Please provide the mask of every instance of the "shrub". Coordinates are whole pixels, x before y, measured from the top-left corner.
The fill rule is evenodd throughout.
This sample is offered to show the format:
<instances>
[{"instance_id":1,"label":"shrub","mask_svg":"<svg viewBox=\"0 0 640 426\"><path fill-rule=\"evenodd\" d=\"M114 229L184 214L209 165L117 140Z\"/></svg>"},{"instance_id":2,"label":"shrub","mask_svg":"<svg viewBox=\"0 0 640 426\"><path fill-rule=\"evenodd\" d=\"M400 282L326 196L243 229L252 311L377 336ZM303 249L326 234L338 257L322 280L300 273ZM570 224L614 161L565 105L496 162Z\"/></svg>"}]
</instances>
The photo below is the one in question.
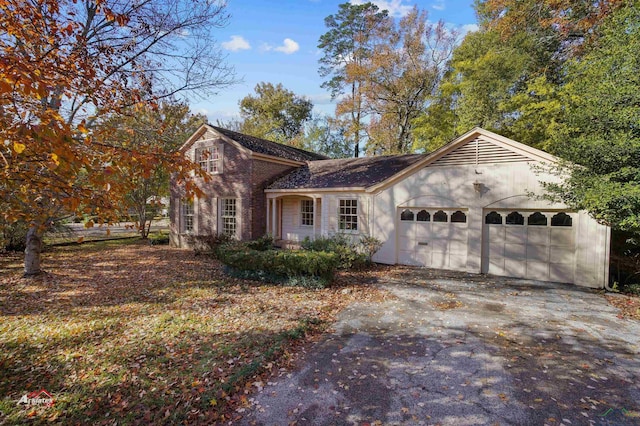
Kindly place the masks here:
<instances>
[{"instance_id":1,"label":"shrub","mask_svg":"<svg viewBox=\"0 0 640 426\"><path fill-rule=\"evenodd\" d=\"M12 224L6 223L2 223L0 227L0 251L24 251L26 244L26 236L28 229L28 224L21 221Z\"/></svg>"},{"instance_id":2,"label":"shrub","mask_svg":"<svg viewBox=\"0 0 640 426\"><path fill-rule=\"evenodd\" d=\"M215 254L219 246L232 242L234 240L231 236L224 234L218 234L210 233L208 234L196 235L190 236L190 245L192 245L196 254L203 252L210 252Z\"/></svg>"},{"instance_id":3,"label":"shrub","mask_svg":"<svg viewBox=\"0 0 640 426\"><path fill-rule=\"evenodd\" d=\"M274 277L280 277L284 280L293 277L317 277L330 282L338 265L338 257L335 253L305 251L271 250L260 251L249 248L247 244L233 243L220 246L217 251L217 258L227 266L238 271L259 271L269 281L274 282Z\"/></svg>"},{"instance_id":4,"label":"shrub","mask_svg":"<svg viewBox=\"0 0 640 426\"><path fill-rule=\"evenodd\" d=\"M382 245L382 241L374 237L366 235L363 235L360 240L360 244L362 247L363 251L367 258L367 262L371 265L373 255L380 249Z\"/></svg>"},{"instance_id":5,"label":"shrub","mask_svg":"<svg viewBox=\"0 0 640 426\"><path fill-rule=\"evenodd\" d=\"M248 248L255 250L261 251L265 251L273 248L274 242L273 237L267 234L255 240L246 243Z\"/></svg>"},{"instance_id":6,"label":"shrub","mask_svg":"<svg viewBox=\"0 0 640 426\"><path fill-rule=\"evenodd\" d=\"M319 237L313 240L306 236L301 245L304 250L336 253L339 259L338 269L343 269L358 268L366 263L366 256L358 251L357 245L353 243L347 235L343 234L335 234L329 237Z\"/></svg>"},{"instance_id":7,"label":"shrub","mask_svg":"<svg viewBox=\"0 0 640 426\"><path fill-rule=\"evenodd\" d=\"M170 242L170 238L168 234L164 234L159 232L148 236L149 242L152 245L168 245Z\"/></svg>"}]
</instances>

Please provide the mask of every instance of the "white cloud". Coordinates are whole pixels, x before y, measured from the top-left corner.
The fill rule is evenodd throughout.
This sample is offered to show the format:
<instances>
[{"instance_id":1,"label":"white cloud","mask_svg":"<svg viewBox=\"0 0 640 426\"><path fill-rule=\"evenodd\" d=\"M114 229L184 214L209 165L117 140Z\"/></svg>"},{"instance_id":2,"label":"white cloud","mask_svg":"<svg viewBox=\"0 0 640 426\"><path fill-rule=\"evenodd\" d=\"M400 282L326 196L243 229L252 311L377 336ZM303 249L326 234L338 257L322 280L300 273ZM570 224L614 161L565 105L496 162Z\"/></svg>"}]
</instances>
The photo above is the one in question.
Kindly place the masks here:
<instances>
[{"instance_id":1,"label":"white cloud","mask_svg":"<svg viewBox=\"0 0 640 426\"><path fill-rule=\"evenodd\" d=\"M276 51L281 52L286 54L290 54L294 53L299 50L299 44L293 40L289 38L285 38L282 45L278 46L273 46L267 43L263 43L259 48L263 51Z\"/></svg>"},{"instance_id":2,"label":"white cloud","mask_svg":"<svg viewBox=\"0 0 640 426\"><path fill-rule=\"evenodd\" d=\"M390 16L397 17L403 17L407 15L412 10L413 6L409 5L403 4L405 0L373 0L370 2L377 6L381 10L387 10ZM350 3L356 5L362 5L368 1L362 0L351 0Z\"/></svg>"},{"instance_id":3,"label":"white cloud","mask_svg":"<svg viewBox=\"0 0 640 426\"><path fill-rule=\"evenodd\" d=\"M432 4L431 7L436 10L441 11L445 9L446 8L444 0L438 0Z\"/></svg>"},{"instance_id":4,"label":"white cloud","mask_svg":"<svg viewBox=\"0 0 640 426\"><path fill-rule=\"evenodd\" d=\"M221 45L223 49L231 51L247 50L251 48L249 42L245 40L242 36L232 35L230 41L222 42Z\"/></svg>"},{"instance_id":5,"label":"white cloud","mask_svg":"<svg viewBox=\"0 0 640 426\"><path fill-rule=\"evenodd\" d=\"M476 24L466 24L459 27L459 30L462 36L466 35L467 33L474 32L479 30L479 26Z\"/></svg>"},{"instance_id":6,"label":"white cloud","mask_svg":"<svg viewBox=\"0 0 640 426\"><path fill-rule=\"evenodd\" d=\"M299 50L299 44L293 40L289 38L285 38L283 42L283 45L276 47L274 50L287 54L291 54L294 53Z\"/></svg>"}]
</instances>

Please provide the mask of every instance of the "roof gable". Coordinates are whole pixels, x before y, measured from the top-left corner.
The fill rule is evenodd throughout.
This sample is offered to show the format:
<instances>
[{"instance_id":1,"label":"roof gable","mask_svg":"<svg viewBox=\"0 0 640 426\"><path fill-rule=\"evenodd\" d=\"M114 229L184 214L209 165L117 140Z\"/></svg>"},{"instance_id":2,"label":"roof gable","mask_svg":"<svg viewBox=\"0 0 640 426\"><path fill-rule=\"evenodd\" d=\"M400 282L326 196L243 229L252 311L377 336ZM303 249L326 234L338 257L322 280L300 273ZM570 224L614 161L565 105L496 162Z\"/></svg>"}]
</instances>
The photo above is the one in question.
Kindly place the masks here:
<instances>
[{"instance_id":1,"label":"roof gable","mask_svg":"<svg viewBox=\"0 0 640 426\"><path fill-rule=\"evenodd\" d=\"M187 149L209 130L226 140L234 143L251 152L278 159L283 159L302 163L306 161L321 160L328 159L325 156L286 145L240 133L207 124L203 124L183 145L179 150L184 151Z\"/></svg>"},{"instance_id":2,"label":"roof gable","mask_svg":"<svg viewBox=\"0 0 640 426\"><path fill-rule=\"evenodd\" d=\"M429 159L425 161L425 166L448 166L489 164L515 162L524 162L537 161L556 162L557 158L547 153L489 131L479 128L475 128L461 136L429 155Z\"/></svg>"},{"instance_id":3,"label":"roof gable","mask_svg":"<svg viewBox=\"0 0 640 426\"><path fill-rule=\"evenodd\" d=\"M555 163L559 161L557 157L532 147L478 127L476 127L430 154L423 159L398 172L384 181L372 186L368 190L372 192L383 189L396 182L409 176L426 167L490 164L510 162L542 162Z\"/></svg>"}]
</instances>

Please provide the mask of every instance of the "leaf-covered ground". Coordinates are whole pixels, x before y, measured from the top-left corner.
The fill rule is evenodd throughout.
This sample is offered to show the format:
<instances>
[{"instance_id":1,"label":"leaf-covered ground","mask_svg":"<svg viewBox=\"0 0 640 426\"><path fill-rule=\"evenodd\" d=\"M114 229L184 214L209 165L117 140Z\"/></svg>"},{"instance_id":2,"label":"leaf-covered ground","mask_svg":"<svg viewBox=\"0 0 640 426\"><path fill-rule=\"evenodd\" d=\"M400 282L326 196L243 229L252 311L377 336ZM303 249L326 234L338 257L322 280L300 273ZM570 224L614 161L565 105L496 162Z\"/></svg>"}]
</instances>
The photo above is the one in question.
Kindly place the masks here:
<instances>
[{"instance_id":1,"label":"leaf-covered ground","mask_svg":"<svg viewBox=\"0 0 640 426\"><path fill-rule=\"evenodd\" d=\"M236 409L246 403L248 393L261 386L266 375L294 360L306 341L311 340L330 324L340 310L355 300L374 300L384 298L386 294L365 285L385 270L342 274L333 288L318 290L275 286L230 278L224 275L218 262L206 256L194 256L193 252L149 245L134 241L119 241L58 248L45 254L43 263L48 273L37 279L21 278L20 256L0 255L0 424L40 423L79 424L206 424L223 420L232 420ZM52 407L28 407L16 404L24 394L46 389L56 401Z\"/></svg>"}]
</instances>

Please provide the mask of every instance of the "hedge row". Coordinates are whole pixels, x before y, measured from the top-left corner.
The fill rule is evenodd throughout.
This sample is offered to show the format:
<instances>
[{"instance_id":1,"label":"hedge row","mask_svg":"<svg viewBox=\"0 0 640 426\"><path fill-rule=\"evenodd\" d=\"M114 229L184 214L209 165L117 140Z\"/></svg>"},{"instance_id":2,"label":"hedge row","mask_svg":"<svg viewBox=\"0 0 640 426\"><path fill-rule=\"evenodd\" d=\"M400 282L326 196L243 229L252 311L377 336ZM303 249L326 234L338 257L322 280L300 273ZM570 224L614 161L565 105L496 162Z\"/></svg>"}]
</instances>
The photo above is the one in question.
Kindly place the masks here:
<instances>
[{"instance_id":1,"label":"hedge row","mask_svg":"<svg viewBox=\"0 0 640 426\"><path fill-rule=\"evenodd\" d=\"M315 251L267 250L258 250L252 249L243 244L226 244L219 247L216 254L219 260L229 267L237 271L262 271L268 275L284 277L302 277L306 276L323 278L322 279L330 282L339 264L339 257L334 253Z\"/></svg>"}]
</instances>

